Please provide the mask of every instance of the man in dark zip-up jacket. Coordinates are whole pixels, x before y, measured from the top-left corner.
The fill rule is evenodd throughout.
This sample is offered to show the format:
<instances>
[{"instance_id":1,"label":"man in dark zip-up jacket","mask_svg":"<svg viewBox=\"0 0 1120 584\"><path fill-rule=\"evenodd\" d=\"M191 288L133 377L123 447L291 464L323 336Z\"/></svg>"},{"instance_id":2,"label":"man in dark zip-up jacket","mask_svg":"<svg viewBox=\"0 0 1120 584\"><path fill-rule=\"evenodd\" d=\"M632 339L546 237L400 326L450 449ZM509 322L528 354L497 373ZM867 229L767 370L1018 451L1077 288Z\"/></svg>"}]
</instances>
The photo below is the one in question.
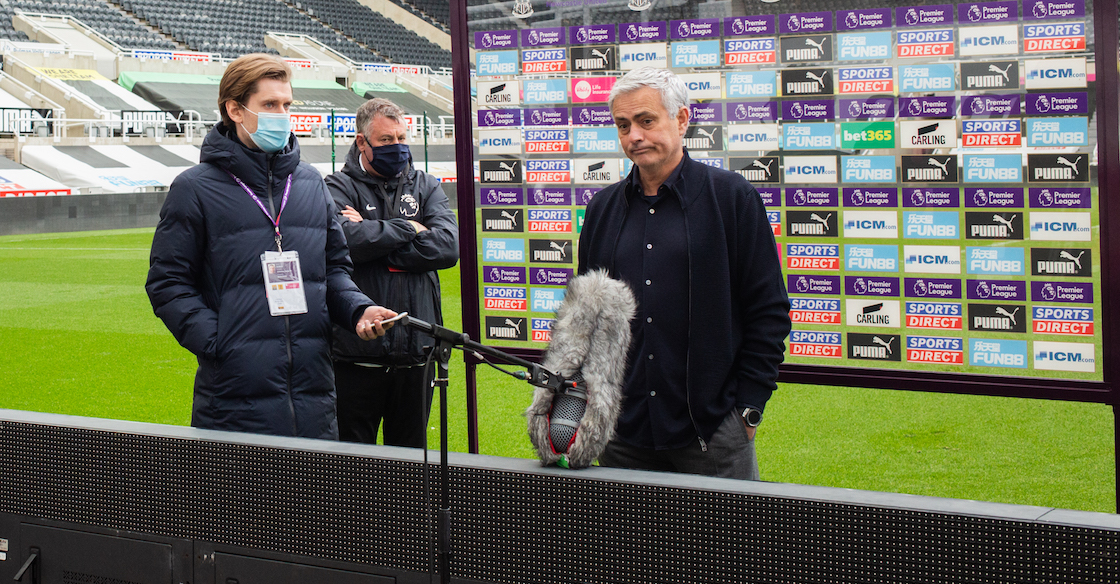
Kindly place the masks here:
<instances>
[{"instance_id":1,"label":"man in dark zip-up jacket","mask_svg":"<svg viewBox=\"0 0 1120 584\"><path fill-rule=\"evenodd\" d=\"M381 321L396 314L375 304L353 284L349 274L351 265L342 231L334 220L333 207L320 174L299 158L299 144L287 129L287 111L291 102L290 69L280 58L260 54L241 57L229 65L221 83L219 105L224 118L207 136L201 149L201 163L177 176L169 190L154 237L146 289L155 312L181 344L197 356L192 423L195 427L269 434L337 439L334 382L329 353L332 321L371 338L384 333ZM306 311L274 316L266 294L264 252L276 252L279 245L286 252L297 252Z\"/></svg>"},{"instance_id":2,"label":"man in dark zip-up jacket","mask_svg":"<svg viewBox=\"0 0 1120 584\"><path fill-rule=\"evenodd\" d=\"M789 306L773 235L758 191L740 176L690 159L682 144L689 117L687 90L680 78L668 71L644 67L628 74L614 86L608 100L624 152L635 164L627 178L598 192L588 206L579 244L579 273L602 267L632 287L638 302L625 384L623 409L614 437L599 460L600 465L693 473L756 480L759 476L753 439L764 408L774 388L790 327Z\"/></svg>"},{"instance_id":3,"label":"man in dark zip-up jacket","mask_svg":"<svg viewBox=\"0 0 1120 584\"><path fill-rule=\"evenodd\" d=\"M408 129L403 110L389 100L375 97L357 110L356 121L359 130L342 170L326 178L355 266L355 281L361 290L395 310L435 324L443 324L438 270L454 266L458 260L458 226L438 179L413 167L407 143ZM352 331L335 326L333 353L339 409L339 431L341 440L375 444L382 423L383 441L386 445L423 447L432 393L429 370L422 367L433 339L414 329L398 326L379 339L365 342Z\"/></svg>"}]
</instances>

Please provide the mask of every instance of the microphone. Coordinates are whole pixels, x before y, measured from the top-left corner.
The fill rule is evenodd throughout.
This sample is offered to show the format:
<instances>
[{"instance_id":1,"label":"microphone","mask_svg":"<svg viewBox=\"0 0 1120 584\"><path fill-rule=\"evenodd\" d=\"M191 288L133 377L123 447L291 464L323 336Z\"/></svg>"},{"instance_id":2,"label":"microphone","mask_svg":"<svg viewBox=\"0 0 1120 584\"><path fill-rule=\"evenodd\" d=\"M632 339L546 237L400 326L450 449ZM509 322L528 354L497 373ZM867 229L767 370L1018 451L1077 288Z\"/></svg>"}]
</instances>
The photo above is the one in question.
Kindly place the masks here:
<instances>
[{"instance_id":1,"label":"microphone","mask_svg":"<svg viewBox=\"0 0 1120 584\"><path fill-rule=\"evenodd\" d=\"M621 410L622 389L631 339L630 322L636 312L636 302L628 284L611 278L605 270L596 270L571 279L551 330L551 341L542 363L543 368L557 374L564 380L558 389L537 387L533 402L526 412L529 436L544 467L553 463L568 468L586 468L599 456L613 435L616 422Z\"/></svg>"}]
</instances>

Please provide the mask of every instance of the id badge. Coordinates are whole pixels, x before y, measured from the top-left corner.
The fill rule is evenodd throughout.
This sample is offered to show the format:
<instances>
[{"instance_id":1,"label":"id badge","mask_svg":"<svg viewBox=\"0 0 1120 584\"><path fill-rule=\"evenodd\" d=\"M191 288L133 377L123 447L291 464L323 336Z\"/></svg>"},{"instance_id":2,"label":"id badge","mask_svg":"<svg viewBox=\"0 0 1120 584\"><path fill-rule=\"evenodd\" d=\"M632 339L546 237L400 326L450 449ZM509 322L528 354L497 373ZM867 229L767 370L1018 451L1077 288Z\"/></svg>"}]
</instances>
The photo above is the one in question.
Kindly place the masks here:
<instances>
[{"instance_id":1,"label":"id badge","mask_svg":"<svg viewBox=\"0 0 1120 584\"><path fill-rule=\"evenodd\" d=\"M307 307L298 255L296 251L279 252L271 251L266 251L261 257L269 309L272 316L303 314L307 312Z\"/></svg>"}]
</instances>

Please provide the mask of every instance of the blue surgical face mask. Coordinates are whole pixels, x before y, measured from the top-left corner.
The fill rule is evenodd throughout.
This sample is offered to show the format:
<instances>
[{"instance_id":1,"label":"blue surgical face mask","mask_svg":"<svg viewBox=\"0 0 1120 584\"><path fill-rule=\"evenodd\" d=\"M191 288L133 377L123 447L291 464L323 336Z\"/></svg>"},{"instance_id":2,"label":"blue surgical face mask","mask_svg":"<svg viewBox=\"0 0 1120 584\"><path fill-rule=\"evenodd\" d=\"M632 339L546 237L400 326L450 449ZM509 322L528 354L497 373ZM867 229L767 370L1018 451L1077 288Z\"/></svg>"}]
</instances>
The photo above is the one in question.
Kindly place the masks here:
<instances>
[{"instance_id":1,"label":"blue surgical face mask","mask_svg":"<svg viewBox=\"0 0 1120 584\"><path fill-rule=\"evenodd\" d=\"M286 113L254 112L241 104L242 109L256 115L258 119L257 131L249 134L258 148L267 153L274 153L279 151L288 143L290 131L290 116ZM241 124L242 128L248 133L247 129Z\"/></svg>"},{"instance_id":2,"label":"blue surgical face mask","mask_svg":"<svg viewBox=\"0 0 1120 584\"><path fill-rule=\"evenodd\" d=\"M391 144L375 147L367 139L367 143L370 147L370 154L368 161L373 170L383 177L390 178L398 176L406 169L411 158L410 150L407 144L401 143Z\"/></svg>"}]
</instances>

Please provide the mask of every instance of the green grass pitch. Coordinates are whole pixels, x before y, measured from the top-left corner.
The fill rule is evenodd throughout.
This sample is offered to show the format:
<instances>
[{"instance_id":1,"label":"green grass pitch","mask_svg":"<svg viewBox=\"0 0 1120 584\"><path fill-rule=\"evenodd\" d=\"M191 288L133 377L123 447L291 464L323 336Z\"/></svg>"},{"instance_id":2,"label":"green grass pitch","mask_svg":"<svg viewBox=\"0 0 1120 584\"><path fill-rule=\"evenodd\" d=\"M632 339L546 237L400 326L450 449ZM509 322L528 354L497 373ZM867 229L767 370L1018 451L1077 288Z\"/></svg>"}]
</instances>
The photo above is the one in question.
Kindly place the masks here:
<instances>
[{"instance_id":1,"label":"green grass pitch","mask_svg":"<svg viewBox=\"0 0 1120 584\"><path fill-rule=\"evenodd\" d=\"M765 480L1109 512L1116 511L1112 411L1105 405L785 384L773 395L757 443ZM152 313L144 288L152 229L0 237L0 408L188 425L195 362ZM530 459L533 455L521 414L532 398L527 385L480 366L478 392L481 453ZM458 353L453 361L449 405L451 419L450 442L454 450L467 451L464 368ZM461 331L458 268L442 273L447 326ZM430 444L438 445L438 413L432 417Z\"/></svg>"}]
</instances>

